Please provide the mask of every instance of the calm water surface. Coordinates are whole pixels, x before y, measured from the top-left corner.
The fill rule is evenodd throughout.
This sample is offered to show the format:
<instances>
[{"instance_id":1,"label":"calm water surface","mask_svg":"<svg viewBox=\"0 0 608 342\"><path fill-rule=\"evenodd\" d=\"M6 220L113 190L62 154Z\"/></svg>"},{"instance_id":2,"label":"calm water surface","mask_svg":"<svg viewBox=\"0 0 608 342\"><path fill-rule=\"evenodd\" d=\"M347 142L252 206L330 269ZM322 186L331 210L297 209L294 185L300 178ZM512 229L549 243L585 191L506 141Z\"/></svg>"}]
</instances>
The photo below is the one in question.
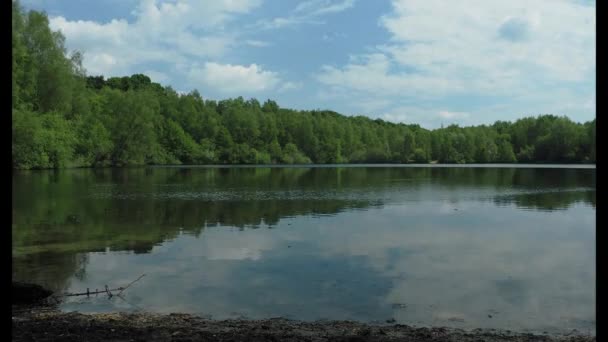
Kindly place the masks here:
<instances>
[{"instance_id":1,"label":"calm water surface","mask_svg":"<svg viewBox=\"0 0 608 342\"><path fill-rule=\"evenodd\" d=\"M126 291L123 299L72 297L61 304L62 310L86 312L121 311L190 312L218 319L283 317L306 320L331 319L381 322L393 318L399 323L423 326L436 325L466 328L495 328L539 332L564 332L574 329L595 335L595 238L596 172L595 168L433 167L384 167L207 168L185 167L17 172L13 177L13 279L39 283L60 292L77 292L96 288L124 286L144 272L146 276Z\"/></svg>"}]
</instances>

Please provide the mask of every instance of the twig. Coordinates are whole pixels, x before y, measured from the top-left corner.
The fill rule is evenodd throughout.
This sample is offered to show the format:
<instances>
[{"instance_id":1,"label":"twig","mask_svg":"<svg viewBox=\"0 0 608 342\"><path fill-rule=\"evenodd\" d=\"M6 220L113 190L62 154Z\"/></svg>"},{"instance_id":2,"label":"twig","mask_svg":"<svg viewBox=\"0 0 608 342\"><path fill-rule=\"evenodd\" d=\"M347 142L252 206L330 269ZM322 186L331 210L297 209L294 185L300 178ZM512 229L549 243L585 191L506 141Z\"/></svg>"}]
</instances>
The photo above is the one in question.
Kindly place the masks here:
<instances>
[{"instance_id":1,"label":"twig","mask_svg":"<svg viewBox=\"0 0 608 342\"><path fill-rule=\"evenodd\" d=\"M87 295L87 292L83 292L81 293L66 293L62 295L64 296L80 296ZM106 293L108 292L104 289L105 290L97 290L97 288L95 292L89 292L89 295L102 293ZM124 289L123 287L119 287L117 288L108 290L111 291L119 291Z\"/></svg>"},{"instance_id":2,"label":"twig","mask_svg":"<svg viewBox=\"0 0 608 342\"><path fill-rule=\"evenodd\" d=\"M125 290L133 284L139 280L146 275L145 274L145 273L140 276L140 277L133 281L124 288L120 290L121 291L117 294L119 295Z\"/></svg>"},{"instance_id":3,"label":"twig","mask_svg":"<svg viewBox=\"0 0 608 342\"><path fill-rule=\"evenodd\" d=\"M105 289L100 290L96 289L93 293L88 287L86 292L76 293L65 293L61 296L82 296L84 295L89 296L93 294L106 293L107 293L110 298L114 295L110 292L113 291L119 291L118 295L122 294L122 292L146 275L147 274L142 274L142 275L124 287L120 287L113 289L109 289L107 284L106 286L105 284Z\"/></svg>"}]
</instances>

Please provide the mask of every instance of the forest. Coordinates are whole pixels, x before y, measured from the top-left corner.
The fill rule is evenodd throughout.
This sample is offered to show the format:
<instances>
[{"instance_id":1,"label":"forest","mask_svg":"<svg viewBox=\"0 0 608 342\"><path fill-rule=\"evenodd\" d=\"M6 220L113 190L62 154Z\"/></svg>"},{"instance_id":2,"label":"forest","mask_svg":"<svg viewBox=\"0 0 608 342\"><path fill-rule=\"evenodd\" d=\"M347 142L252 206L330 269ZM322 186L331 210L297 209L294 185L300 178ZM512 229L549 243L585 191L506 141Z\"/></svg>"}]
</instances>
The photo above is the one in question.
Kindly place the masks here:
<instances>
[{"instance_id":1,"label":"forest","mask_svg":"<svg viewBox=\"0 0 608 342\"><path fill-rule=\"evenodd\" d=\"M209 164L303 164L356 163L596 163L595 139L596 122L575 123L565 116L547 114L523 118L513 122L498 121L491 125L464 127L455 125L429 130L414 124L394 123L362 116L347 116L328 110L294 110L280 107L275 101L238 98L216 101L203 98L197 90L182 95L169 86L162 86L143 74L120 77L89 76L83 67L83 53L76 51L68 53L63 34L51 30L47 14L37 11L25 11L13 0L12 15L12 169L38 169L146 165Z\"/></svg>"}]
</instances>

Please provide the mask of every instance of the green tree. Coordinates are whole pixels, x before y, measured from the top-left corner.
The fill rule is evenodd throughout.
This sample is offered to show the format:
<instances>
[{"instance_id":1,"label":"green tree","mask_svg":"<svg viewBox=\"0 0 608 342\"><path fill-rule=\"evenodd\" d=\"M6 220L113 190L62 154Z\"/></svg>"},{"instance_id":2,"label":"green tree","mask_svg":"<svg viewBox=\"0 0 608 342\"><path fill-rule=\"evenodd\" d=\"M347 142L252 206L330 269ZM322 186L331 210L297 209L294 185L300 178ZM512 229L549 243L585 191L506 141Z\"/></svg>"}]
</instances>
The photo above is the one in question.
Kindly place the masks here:
<instances>
[{"instance_id":1,"label":"green tree","mask_svg":"<svg viewBox=\"0 0 608 342\"><path fill-rule=\"evenodd\" d=\"M501 134L498 138L496 145L497 147L497 160L495 161L506 163L511 163L516 161L516 158L509 140L510 140L509 134Z\"/></svg>"},{"instance_id":2,"label":"green tree","mask_svg":"<svg viewBox=\"0 0 608 342\"><path fill-rule=\"evenodd\" d=\"M192 164L204 161L199 145L194 141L192 137L185 132L181 126L169 118L165 123L165 127L160 138L162 147L169 153L177 158L181 163Z\"/></svg>"},{"instance_id":3,"label":"green tree","mask_svg":"<svg viewBox=\"0 0 608 342\"><path fill-rule=\"evenodd\" d=\"M103 91L106 98L105 115L105 126L109 128L112 135L112 139L114 148L112 154L112 163L117 166L128 165L140 165L144 164L149 153L148 147L154 145L157 140L154 128L154 116L159 115L160 107L158 101L152 93L143 91L133 92L134 91L123 92L111 89L107 89Z\"/></svg>"},{"instance_id":4,"label":"green tree","mask_svg":"<svg viewBox=\"0 0 608 342\"><path fill-rule=\"evenodd\" d=\"M415 136L414 134L410 129L406 128L404 133L403 150L403 158L404 162L408 162L411 159L415 149L416 144L415 143Z\"/></svg>"},{"instance_id":5,"label":"green tree","mask_svg":"<svg viewBox=\"0 0 608 342\"><path fill-rule=\"evenodd\" d=\"M52 168L76 166L116 166L150 164L203 163L388 163L437 161L442 163L541 162L596 162L595 120L582 124L552 114L519 119L514 122L498 121L489 126L461 127L455 125L429 130L414 124L393 123L363 116L345 116L329 110L299 111L280 107L275 101L268 99L262 104L256 99L245 100L241 97L219 101L205 100L197 90L181 95L170 87L164 87L142 74L121 77L87 76L83 66L84 55L77 50L67 55L64 36L50 29L46 14L35 11L25 12L16 0L12 3L12 160L13 168Z\"/></svg>"},{"instance_id":6,"label":"green tree","mask_svg":"<svg viewBox=\"0 0 608 342\"><path fill-rule=\"evenodd\" d=\"M76 156L81 159L83 166L99 166L106 165L110 162L113 145L111 134L99 120L91 116L89 116L81 122L77 129L77 141L75 147Z\"/></svg>"}]
</instances>

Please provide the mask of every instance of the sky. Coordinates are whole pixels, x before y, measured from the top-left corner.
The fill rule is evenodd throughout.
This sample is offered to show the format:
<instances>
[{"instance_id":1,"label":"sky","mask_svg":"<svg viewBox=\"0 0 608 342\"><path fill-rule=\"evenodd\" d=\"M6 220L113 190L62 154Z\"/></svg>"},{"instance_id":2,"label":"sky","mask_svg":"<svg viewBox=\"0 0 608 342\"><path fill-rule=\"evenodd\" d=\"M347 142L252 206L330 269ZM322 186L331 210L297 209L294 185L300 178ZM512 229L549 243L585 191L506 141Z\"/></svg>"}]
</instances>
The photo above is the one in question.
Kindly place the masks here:
<instances>
[{"instance_id":1,"label":"sky","mask_svg":"<svg viewBox=\"0 0 608 342\"><path fill-rule=\"evenodd\" d=\"M595 0L520 0L498 1L476 0L184 0L20 0L25 9L43 10L49 15L51 28L65 34L67 51L82 50L88 75L121 76L144 73L154 81L186 93L196 88L204 98L217 100L238 97L275 100L281 107L303 110L328 109L347 115L360 115L434 128L450 124L467 125L490 124L498 120L513 121L523 117L544 114L565 115L578 122L593 120L596 115L596 6Z\"/></svg>"}]
</instances>

